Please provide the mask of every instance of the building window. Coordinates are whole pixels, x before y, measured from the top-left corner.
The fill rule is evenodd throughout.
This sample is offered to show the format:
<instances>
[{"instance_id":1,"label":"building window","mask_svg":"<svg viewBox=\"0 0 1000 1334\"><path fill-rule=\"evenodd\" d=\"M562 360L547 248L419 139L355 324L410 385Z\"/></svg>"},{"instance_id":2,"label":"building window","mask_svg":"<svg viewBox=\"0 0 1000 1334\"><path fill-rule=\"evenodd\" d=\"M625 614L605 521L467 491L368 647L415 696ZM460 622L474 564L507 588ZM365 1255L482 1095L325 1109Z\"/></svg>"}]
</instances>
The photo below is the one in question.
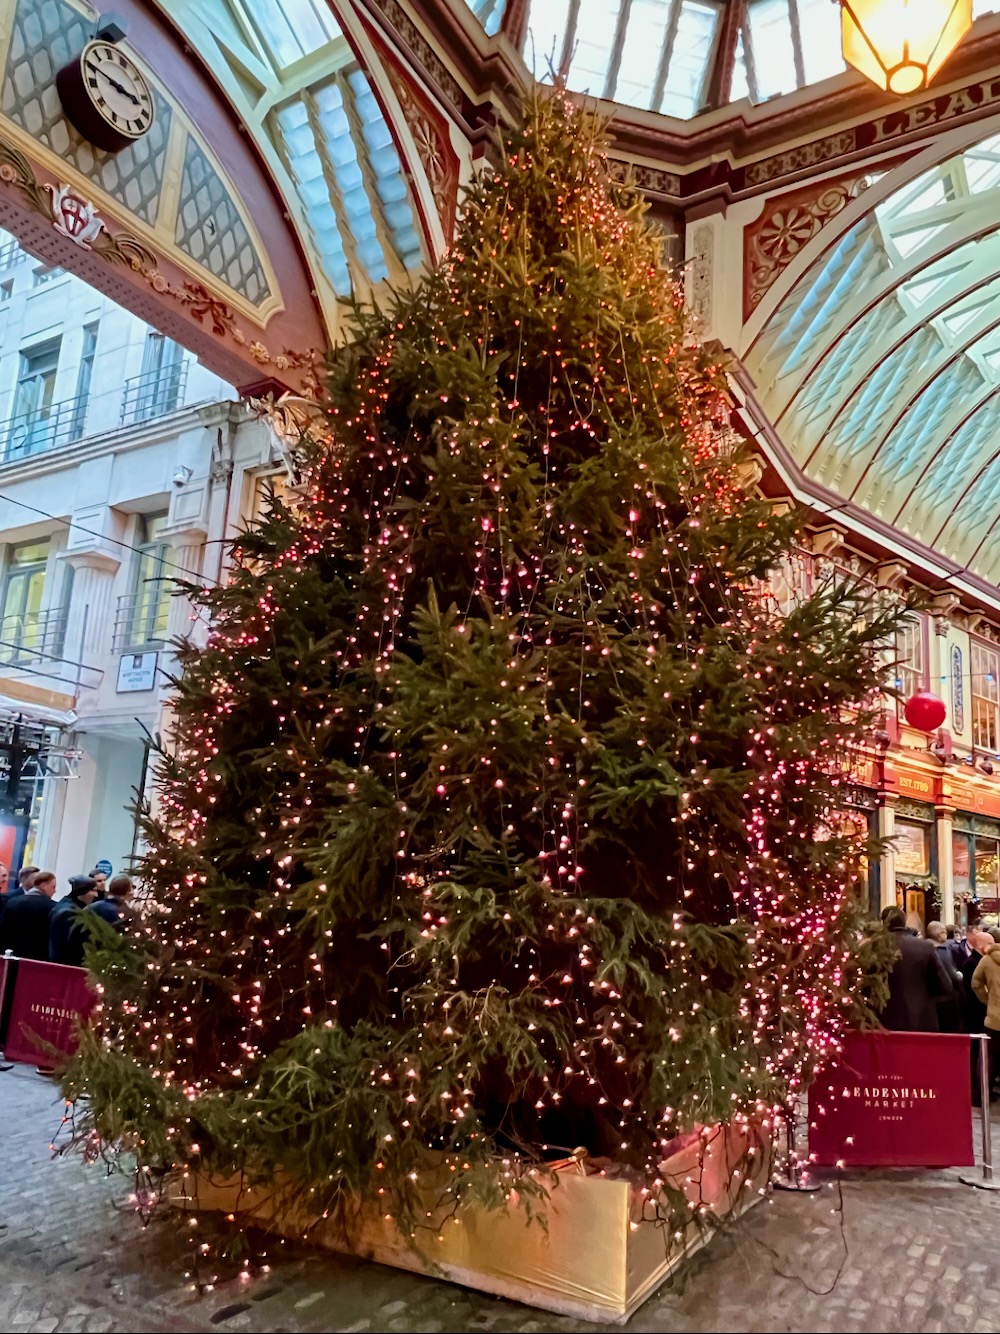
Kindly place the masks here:
<instances>
[{"instance_id":1,"label":"building window","mask_svg":"<svg viewBox=\"0 0 1000 1334\"><path fill-rule=\"evenodd\" d=\"M971 678L973 745L977 748L996 754L998 750L998 706L1000 702L1000 653L984 644L972 640L971 649Z\"/></svg>"},{"instance_id":2,"label":"building window","mask_svg":"<svg viewBox=\"0 0 1000 1334\"><path fill-rule=\"evenodd\" d=\"M36 452L48 446L55 426L55 413L53 402L61 340L56 339L21 352L12 416L5 429L3 455L4 461L13 454L21 455Z\"/></svg>"},{"instance_id":3,"label":"building window","mask_svg":"<svg viewBox=\"0 0 1000 1334\"><path fill-rule=\"evenodd\" d=\"M0 616L0 655L6 662L20 649L38 649L44 636L44 616L42 606L46 570L49 551L49 539L45 538L10 546L3 591L2 612Z\"/></svg>"},{"instance_id":4,"label":"building window","mask_svg":"<svg viewBox=\"0 0 1000 1334\"><path fill-rule=\"evenodd\" d=\"M61 268L57 266L51 266L43 265L33 269L33 286L37 288L63 275L65 271Z\"/></svg>"},{"instance_id":5,"label":"building window","mask_svg":"<svg viewBox=\"0 0 1000 1334\"><path fill-rule=\"evenodd\" d=\"M253 479L253 489L250 505L249 521L251 526L261 523L267 515L270 496L282 497L287 490L289 483L289 478L286 472L271 472L257 475Z\"/></svg>"},{"instance_id":6,"label":"building window","mask_svg":"<svg viewBox=\"0 0 1000 1334\"><path fill-rule=\"evenodd\" d=\"M0 303L9 301L13 292L13 278L0 283Z\"/></svg>"},{"instance_id":7,"label":"building window","mask_svg":"<svg viewBox=\"0 0 1000 1334\"><path fill-rule=\"evenodd\" d=\"M127 639L130 646L162 641L166 635L173 573L170 542L162 536L162 531L167 521L167 514L140 516L136 545L138 553L136 558L133 590L126 609Z\"/></svg>"},{"instance_id":8,"label":"building window","mask_svg":"<svg viewBox=\"0 0 1000 1334\"><path fill-rule=\"evenodd\" d=\"M897 631L895 644L896 662L896 686L905 702L918 691L926 688L927 675L926 647L923 621L917 617L908 617Z\"/></svg>"},{"instance_id":9,"label":"building window","mask_svg":"<svg viewBox=\"0 0 1000 1334\"><path fill-rule=\"evenodd\" d=\"M84 435L97 343L98 325L95 323L84 327L80 362L78 370L76 392L70 429L70 440L77 440Z\"/></svg>"},{"instance_id":10,"label":"building window","mask_svg":"<svg viewBox=\"0 0 1000 1334\"><path fill-rule=\"evenodd\" d=\"M814 563L812 555L808 552L796 550L783 557L772 573L770 579L770 591L775 604L781 615L786 616L797 606L811 595L813 589Z\"/></svg>"},{"instance_id":11,"label":"building window","mask_svg":"<svg viewBox=\"0 0 1000 1334\"><path fill-rule=\"evenodd\" d=\"M185 370L182 349L178 344L156 331L151 331L146 337L141 374L126 381L122 412L122 423L145 421L172 411L179 405Z\"/></svg>"}]
</instances>

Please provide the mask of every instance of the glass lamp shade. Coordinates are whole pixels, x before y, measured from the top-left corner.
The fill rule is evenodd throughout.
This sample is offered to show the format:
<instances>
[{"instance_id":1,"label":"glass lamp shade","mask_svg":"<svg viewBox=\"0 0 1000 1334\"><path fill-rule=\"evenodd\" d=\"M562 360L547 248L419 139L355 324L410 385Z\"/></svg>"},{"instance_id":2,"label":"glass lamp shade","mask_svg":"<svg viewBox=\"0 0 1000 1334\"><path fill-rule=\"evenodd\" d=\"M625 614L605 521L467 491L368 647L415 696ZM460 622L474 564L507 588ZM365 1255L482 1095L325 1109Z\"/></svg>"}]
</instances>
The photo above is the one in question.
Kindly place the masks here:
<instances>
[{"instance_id":1,"label":"glass lamp shade","mask_svg":"<svg viewBox=\"0 0 1000 1334\"><path fill-rule=\"evenodd\" d=\"M841 0L843 54L846 61L884 90L900 94L910 93L926 87L972 24L972 0Z\"/></svg>"}]
</instances>

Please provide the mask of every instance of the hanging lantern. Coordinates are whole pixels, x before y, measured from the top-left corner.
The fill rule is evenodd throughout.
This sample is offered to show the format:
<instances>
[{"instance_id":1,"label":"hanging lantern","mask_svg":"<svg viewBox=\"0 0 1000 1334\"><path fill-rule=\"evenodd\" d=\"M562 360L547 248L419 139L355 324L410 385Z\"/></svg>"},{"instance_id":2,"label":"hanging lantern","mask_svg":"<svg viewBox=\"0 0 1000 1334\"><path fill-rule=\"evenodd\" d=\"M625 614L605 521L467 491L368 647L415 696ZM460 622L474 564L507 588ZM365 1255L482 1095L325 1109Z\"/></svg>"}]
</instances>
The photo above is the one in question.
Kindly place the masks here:
<instances>
[{"instance_id":1,"label":"hanging lantern","mask_svg":"<svg viewBox=\"0 0 1000 1334\"><path fill-rule=\"evenodd\" d=\"M917 692L904 704L904 714L907 722L915 728L928 733L937 729L945 722L946 706L941 698L929 691L922 690Z\"/></svg>"},{"instance_id":2,"label":"hanging lantern","mask_svg":"<svg viewBox=\"0 0 1000 1334\"><path fill-rule=\"evenodd\" d=\"M972 24L972 0L841 0L843 54L846 61L883 89L898 94L906 94L927 87Z\"/></svg>"}]
</instances>

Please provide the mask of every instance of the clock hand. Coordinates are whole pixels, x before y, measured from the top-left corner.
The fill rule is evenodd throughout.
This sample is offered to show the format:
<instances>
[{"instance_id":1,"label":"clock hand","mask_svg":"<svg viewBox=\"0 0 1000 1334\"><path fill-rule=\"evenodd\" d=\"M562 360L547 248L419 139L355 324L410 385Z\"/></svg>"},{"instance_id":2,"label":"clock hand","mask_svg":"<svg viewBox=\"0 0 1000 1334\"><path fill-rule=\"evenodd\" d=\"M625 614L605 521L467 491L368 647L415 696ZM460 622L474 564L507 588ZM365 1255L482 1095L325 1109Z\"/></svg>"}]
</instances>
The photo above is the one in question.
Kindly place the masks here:
<instances>
[{"instance_id":1,"label":"clock hand","mask_svg":"<svg viewBox=\"0 0 1000 1334\"><path fill-rule=\"evenodd\" d=\"M127 89L112 76L105 71L101 70L100 73L103 77L111 86L114 90L131 101L136 105L140 105L140 99L133 93Z\"/></svg>"}]
</instances>

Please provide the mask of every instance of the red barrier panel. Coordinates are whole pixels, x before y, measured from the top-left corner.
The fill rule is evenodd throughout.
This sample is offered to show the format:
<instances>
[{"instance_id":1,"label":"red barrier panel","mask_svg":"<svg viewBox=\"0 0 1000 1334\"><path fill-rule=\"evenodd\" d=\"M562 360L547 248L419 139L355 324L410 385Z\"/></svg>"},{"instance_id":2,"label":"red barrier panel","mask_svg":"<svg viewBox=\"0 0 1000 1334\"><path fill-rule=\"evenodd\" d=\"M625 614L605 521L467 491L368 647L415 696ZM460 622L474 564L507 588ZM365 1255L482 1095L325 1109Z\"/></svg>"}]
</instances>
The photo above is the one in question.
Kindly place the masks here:
<instances>
[{"instance_id":1,"label":"red barrier panel","mask_svg":"<svg viewBox=\"0 0 1000 1334\"><path fill-rule=\"evenodd\" d=\"M877 1166L961 1166L974 1164L971 1106L970 1041L969 1035L898 1032L857 1032L848 1034L840 1061L820 1074L809 1092L809 1157L817 1165Z\"/></svg>"},{"instance_id":2,"label":"red barrier panel","mask_svg":"<svg viewBox=\"0 0 1000 1334\"><path fill-rule=\"evenodd\" d=\"M46 1044L67 1057L75 1051L77 1044L76 1030L79 1022L87 1017L97 1000L84 969L30 960L7 960L0 995L4 995L13 980L13 998L7 997L9 1005L3 1052L6 1061L48 1065L54 1059Z\"/></svg>"}]
</instances>

